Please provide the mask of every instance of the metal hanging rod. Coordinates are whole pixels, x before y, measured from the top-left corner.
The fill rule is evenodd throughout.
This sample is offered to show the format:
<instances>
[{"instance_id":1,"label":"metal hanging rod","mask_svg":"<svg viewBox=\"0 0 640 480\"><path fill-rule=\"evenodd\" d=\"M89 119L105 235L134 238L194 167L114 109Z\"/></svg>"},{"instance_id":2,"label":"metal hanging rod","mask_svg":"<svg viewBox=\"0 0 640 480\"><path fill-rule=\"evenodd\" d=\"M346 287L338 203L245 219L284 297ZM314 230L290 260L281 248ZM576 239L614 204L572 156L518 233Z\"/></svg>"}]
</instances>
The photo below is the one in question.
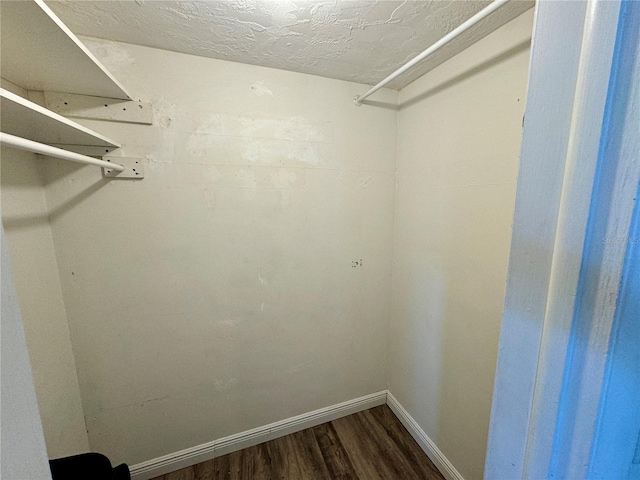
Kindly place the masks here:
<instances>
[{"instance_id":1,"label":"metal hanging rod","mask_svg":"<svg viewBox=\"0 0 640 480\"><path fill-rule=\"evenodd\" d=\"M362 95L354 96L354 103L357 107L362 105L362 101L411 68L448 43L498 9L511 0L495 0L495 1L433 44L417 56L395 71Z\"/></svg>"},{"instance_id":2,"label":"metal hanging rod","mask_svg":"<svg viewBox=\"0 0 640 480\"><path fill-rule=\"evenodd\" d=\"M125 170L125 166L115 163L109 162L51 146L9 134L0 132L0 144L15 148L45 155L84 164L97 166L121 172Z\"/></svg>"}]
</instances>

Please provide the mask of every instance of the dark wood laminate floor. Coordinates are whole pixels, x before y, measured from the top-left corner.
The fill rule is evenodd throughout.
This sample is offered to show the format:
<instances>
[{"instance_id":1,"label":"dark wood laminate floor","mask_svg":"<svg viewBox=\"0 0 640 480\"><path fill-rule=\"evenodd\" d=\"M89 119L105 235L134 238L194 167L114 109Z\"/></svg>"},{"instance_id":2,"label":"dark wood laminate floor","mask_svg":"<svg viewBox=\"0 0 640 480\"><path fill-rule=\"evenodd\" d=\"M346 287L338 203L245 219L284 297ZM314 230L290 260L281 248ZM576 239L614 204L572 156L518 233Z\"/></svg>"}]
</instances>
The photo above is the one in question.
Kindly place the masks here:
<instances>
[{"instance_id":1,"label":"dark wood laminate floor","mask_svg":"<svg viewBox=\"0 0 640 480\"><path fill-rule=\"evenodd\" d=\"M159 477L153 480L340 480L354 479L365 480L444 480L444 478L388 407L383 405L236 452Z\"/></svg>"}]
</instances>

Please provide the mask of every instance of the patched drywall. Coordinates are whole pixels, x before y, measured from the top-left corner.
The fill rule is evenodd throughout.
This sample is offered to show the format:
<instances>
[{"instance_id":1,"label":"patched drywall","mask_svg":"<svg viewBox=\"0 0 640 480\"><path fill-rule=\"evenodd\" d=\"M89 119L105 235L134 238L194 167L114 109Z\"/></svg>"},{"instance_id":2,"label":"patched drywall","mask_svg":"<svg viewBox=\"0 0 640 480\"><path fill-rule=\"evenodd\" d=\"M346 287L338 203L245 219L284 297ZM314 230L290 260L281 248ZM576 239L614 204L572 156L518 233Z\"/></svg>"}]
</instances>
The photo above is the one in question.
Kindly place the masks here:
<instances>
[{"instance_id":1,"label":"patched drywall","mask_svg":"<svg viewBox=\"0 0 640 480\"><path fill-rule=\"evenodd\" d=\"M317 75L362 83L375 84L490 3L486 1L330 0L281 0L275 1L243 0L191 1L86 1L61 0L46 2L75 33L191 54ZM488 17L475 27L400 78L389 84L389 88L401 88L532 6L534 1L514 0Z\"/></svg>"},{"instance_id":2,"label":"patched drywall","mask_svg":"<svg viewBox=\"0 0 640 480\"><path fill-rule=\"evenodd\" d=\"M393 272L393 307L390 326L389 389L466 480L482 479L507 271L528 71L533 12L527 12L400 92Z\"/></svg>"},{"instance_id":3,"label":"patched drywall","mask_svg":"<svg viewBox=\"0 0 640 480\"><path fill-rule=\"evenodd\" d=\"M133 464L259 426L385 389L393 227L394 168L397 110L356 108L351 100L363 85L94 39L86 44L137 97L154 105L154 124L150 126L83 120L79 121L123 143L122 155L143 157L146 178L141 181L104 180L99 169L52 160L47 163L46 194L91 447L108 455L113 461ZM395 105L398 93L387 90L381 92L383 101Z\"/></svg>"},{"instance_id":4,"label":"patched drywall","mask_svg":"<svg viewBox=\"0 0 640 480\"><path fill-rule=\"evenodd\" d=\"M3 147L1 158L1 186L2 220L12 259L15 283L22 316L40 414L49 457L54 458L87 452L89 448L79 390L78 381L64 305L42 181L41 165L44 160L33 154ZM3 82L3 87L12 87Z\"/></svg>"}]
</instances>

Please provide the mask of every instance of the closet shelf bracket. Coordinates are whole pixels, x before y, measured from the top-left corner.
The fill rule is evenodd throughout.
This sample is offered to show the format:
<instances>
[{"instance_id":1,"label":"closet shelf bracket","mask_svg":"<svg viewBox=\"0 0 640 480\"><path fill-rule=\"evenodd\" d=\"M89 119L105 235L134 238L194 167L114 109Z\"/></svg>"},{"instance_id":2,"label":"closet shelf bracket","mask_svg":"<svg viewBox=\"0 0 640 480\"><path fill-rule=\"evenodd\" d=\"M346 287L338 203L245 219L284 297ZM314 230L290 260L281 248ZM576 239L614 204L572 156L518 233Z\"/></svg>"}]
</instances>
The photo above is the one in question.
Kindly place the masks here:
<instances>
[{"instance_id":1,"label":"closet shelf bracket","mask_svg":"<svg viewBox=\"0 0 640 480\"><path fill-rule=\"evenodd\" d=\"M65 117L104 120L116 122L149 125L153 125L153 113L151 104L138 101L126 100L91 96L49 91L44 91L46 107L50 110Z\"/></svg>"},{"instance_id":2,"label":"closet shelf bracket","mask_svg":"<svg viewBox=\"0 0 640 480\"><path fill-rule=\"evenodd\" d=\"M120 166L124 167L124 170L120 170L116 168L104 168L104 176L110 178L129 179L140 179L144 178L144 165L142 159L139 157L128 157L106 156L102 159L110 163L114 166Z\"/></svg>"}]
</instances>

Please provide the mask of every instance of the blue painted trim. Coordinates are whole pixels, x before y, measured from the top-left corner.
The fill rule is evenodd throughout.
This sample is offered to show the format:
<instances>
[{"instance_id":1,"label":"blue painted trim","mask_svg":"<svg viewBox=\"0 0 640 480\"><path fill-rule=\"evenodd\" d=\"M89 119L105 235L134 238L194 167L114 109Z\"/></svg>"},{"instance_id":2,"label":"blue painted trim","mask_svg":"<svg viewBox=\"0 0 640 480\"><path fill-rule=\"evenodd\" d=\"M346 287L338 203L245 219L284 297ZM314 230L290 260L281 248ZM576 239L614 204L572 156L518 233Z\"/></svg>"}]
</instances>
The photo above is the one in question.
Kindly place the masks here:
<instances>
[{"instance_id":1,"label":"blue painted trim","mask_svg":"<svg viewBox=\"0 0 640 480\"><path fill-rule=\"evenodd\" d=\"M637 191L632 224L630 229L620 290L608 353L603 392L600 400L599 411L589 464L588 478L606 480L614 479L635 480L640 479L640 204L639 200L640 182ZM623 41L628 47L621 58L621 64L626 71L621 83L623 87L621 91L626 93L632 82L640 82L640 48L640 2L625 1L624 15L621 19L625 36ZM636 107L636 120L640 117ZM627 97L620 101L628 101ZM636 124L636 132L640 133Z\"/></svg>"},{"instance_id":2,"label":"blue painted trim","mask_svg":"<svg viewBox=\"0 0 640 480\"><path fill-rule=\"evenodd\" d=\"M640 204L636 202L633 221L626 256L620 294L610 344L603 391L590 459L588 478L593 480L628 479L640 479ZM639 183L636 198L640 191Z\"/></svg>"},{"instance_id":3,"label":"blue painted trim","mask_svg":"<svg viewBox=\"0 0 640 480\"><path fill-rule=\"evenodd\" d=\"M575 308L572 323L571 335L566 358L551 461L547 478L562 479L566 477L564 459L567 459L576 420L574 406L580 393L579 372L582 370L589 346L588 341L591 325L589 313L594 307L589 285L597 276L602 260L602 240L600 232L611 209L612 193L609 184L617 167L621 127L620 122L625 112L630 79L629 70L629 52L634 53L637 40L637 32L630 31L633 27L629 21L632 3L636 3L636 8L640 3L624 0L621 6L618 28L602 129L587 229Z\"/></svg>"}]
</instances>

